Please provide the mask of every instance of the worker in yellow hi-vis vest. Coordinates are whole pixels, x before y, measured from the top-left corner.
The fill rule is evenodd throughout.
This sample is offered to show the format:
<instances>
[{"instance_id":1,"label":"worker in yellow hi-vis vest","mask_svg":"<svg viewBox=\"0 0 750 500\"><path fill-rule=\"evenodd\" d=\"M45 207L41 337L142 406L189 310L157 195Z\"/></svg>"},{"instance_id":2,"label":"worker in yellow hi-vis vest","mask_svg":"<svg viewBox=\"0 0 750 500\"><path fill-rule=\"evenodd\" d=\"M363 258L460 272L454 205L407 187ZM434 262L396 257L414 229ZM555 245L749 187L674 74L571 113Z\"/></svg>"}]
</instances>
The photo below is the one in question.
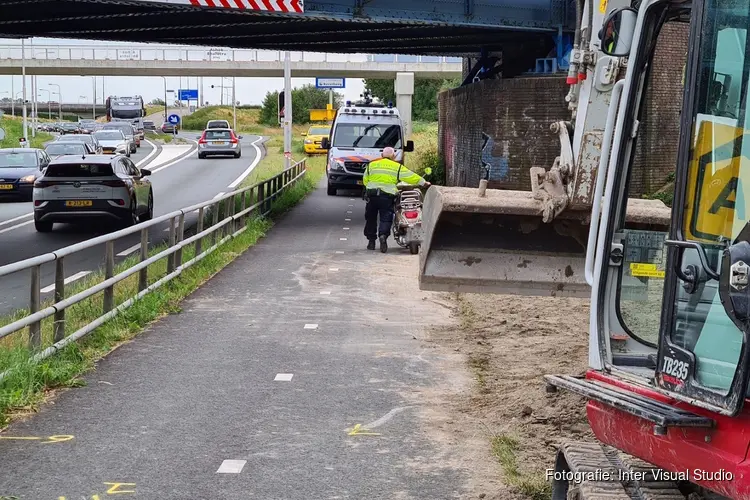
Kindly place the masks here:
<instances>
[{"instance_id":1,"label":"worker in yellow hi-vis vest","mask_svg":"<svg viewBox=\"0 0 750 500\"><path fill-rule=\"evenodd\" d=\"M387 252L387 239L390 233L394 217L394 204L398 191L397 185L400 181L410 185L416 185L429 187L430 183L401 164L394 160L395 150L391 147L385 147L382 153L382 157L369 163L364 173L363 182L366 191L367 201L365 216L366 221L364 230L364 234L368 240L367 250L374 250L376 238L380 243L380 251L383 253ZM379 215L381 224L376 223Z\"/></svg>"}]
</instances>

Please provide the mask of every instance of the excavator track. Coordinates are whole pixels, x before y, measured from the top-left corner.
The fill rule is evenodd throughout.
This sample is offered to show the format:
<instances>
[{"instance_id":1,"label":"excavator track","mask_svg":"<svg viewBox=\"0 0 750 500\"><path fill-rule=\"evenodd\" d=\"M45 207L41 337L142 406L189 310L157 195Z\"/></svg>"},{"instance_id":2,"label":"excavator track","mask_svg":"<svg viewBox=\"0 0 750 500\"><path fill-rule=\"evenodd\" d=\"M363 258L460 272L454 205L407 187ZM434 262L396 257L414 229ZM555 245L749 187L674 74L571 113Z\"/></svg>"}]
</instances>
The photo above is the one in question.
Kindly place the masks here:
<instances>
[{"instance_id":1,"label":"excavator track","mask_svg":"<svg viewBox=\"0 0 750 500\"><path fill-rule=\"evenodd\" d=\"M568 478L577 478L581 481L554 478L552 500L683 500L687 498L680 490L675 482L656 479L654 473L658 468L646 462L599 443L583 442L566 442L559 448L556 462L555 473L566 473Z\"/></svg>"}]
</instances>

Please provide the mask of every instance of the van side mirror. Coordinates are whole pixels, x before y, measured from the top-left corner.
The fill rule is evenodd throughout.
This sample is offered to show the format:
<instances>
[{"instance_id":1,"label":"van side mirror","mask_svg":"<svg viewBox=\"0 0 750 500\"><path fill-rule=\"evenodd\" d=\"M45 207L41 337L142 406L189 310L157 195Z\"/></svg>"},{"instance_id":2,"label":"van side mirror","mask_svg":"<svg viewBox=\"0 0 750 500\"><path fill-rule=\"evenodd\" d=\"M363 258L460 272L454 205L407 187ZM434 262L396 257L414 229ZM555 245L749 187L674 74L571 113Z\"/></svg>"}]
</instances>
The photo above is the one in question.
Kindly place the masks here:
<instances>
[{"instance_id":1,"label":"van side mirror","mask_svg":"<svg viewBox=\"0 0 750 500\"><path fill-rule=\"evenodd\" d=\"M599 37L601 44L601 50L607 55L617 57L623 57L629 55L634 34L637 17L637 11L629 6L613 10L606 19L599 33Z\"/></svg>"},{"instance_id":2,"label":"van side mirror","mask_svg":"<svg viewBox=\"0 0 750 500\"><path fill-rule=\"evenodd\" d=\"M330 148L330 143L329 138L325 137L324 136L321 140L321 148L325 150L331 149Z\"/></svg>"},{"instance_id":3,"label":"van side mirror","mask_svg":"<svg viewBox=\"0 0 750 500\"><path fill-rule=\"evenodd\" d=\"M151 170L145 169L140 169L140 170L142 177L150 176L152 174Z\"/></svg>"},{"instance_id":4,"label":"van side mirror","mask_svg":"<svg viewBox=\"0 0 750 500\"><path fill-rule=\"evenodd\" d=\"M404 152L413 152L414 150L414 142L411 140L410 140L406 142L406 145L404 149Z\"/></svg>"}]
</instances>

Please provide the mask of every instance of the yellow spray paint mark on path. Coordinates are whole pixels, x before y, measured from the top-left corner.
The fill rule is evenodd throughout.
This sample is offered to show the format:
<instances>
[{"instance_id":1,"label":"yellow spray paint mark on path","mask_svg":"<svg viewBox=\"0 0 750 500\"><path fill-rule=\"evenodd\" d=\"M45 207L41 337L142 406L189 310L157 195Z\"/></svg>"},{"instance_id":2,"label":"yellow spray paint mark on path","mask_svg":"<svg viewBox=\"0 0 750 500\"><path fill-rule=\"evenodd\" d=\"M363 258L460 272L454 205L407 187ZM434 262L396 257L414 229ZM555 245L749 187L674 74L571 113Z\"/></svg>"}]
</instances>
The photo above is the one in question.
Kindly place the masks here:
<instances>
[{"instance_id":1,"label":"yellow spray paint mark on path","mask_svg":"<svg viewBox=\"0 0 750 500\"><path fill-rule=\"evenodd\" d=\"M352 430L348 432L349 437L350 436L360 435L373 436L380 436L380 434L378 433L369 432L369 430L365 428L362 428L361 424L356 424Z\"/></svg>"},{"instance_id":2,"label":"yellow spray paint mark on path","mask_svg":"<svg viewBox=\"0 0 750 500\"><path fill-rule=\"evenodd\" d=\"M135 493L135 489L125 489L128 488L135 488L136 484L134 483L123 483L105 482L104 484L111 487L107 491L108 495L116 494Z\"/></svg>"},{"instance_id":3,"label":"yellow spray paint mark on path","mask_svg":"<svg viewBox=\"0 0 750 500\"><path fill-rule=\"evenodd\" d=\"M55 436L44 437L22 436L0 436L0 440L8 440L31 441L40 441L40 444L59 443L69 441L74 439L74 435L53 435Z\"/></svg>"}]
</instances>

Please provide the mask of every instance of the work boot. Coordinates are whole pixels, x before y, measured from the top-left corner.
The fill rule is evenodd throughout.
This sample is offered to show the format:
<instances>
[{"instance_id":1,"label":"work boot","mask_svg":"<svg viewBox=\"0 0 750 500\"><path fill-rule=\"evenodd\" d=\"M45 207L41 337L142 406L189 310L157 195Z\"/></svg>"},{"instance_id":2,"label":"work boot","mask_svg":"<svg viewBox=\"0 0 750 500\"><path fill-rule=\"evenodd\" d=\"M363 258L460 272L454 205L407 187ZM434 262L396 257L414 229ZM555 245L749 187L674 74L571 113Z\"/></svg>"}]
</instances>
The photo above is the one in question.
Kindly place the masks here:
<instances>
[{"instance_id":1,"label":"work boot","mask_svg":"<svg viewBox=\"0 0 750 500\"><path fill-rule=\"evenodd\" d=\"M368 242L367 249L370 250L375 250L375 240L369 240Z\"/></svg>"},{"instance_id":2,"label":"work boot","mask_svg":"<svg viewBox=\"0 0 750 500\"><path fill-rule=\"evenodd\" d=\"M386 253L387 251L387 236L382 234L379 238L380 245L380 249L381 253Z\"/></svg>"}]
</instances>

